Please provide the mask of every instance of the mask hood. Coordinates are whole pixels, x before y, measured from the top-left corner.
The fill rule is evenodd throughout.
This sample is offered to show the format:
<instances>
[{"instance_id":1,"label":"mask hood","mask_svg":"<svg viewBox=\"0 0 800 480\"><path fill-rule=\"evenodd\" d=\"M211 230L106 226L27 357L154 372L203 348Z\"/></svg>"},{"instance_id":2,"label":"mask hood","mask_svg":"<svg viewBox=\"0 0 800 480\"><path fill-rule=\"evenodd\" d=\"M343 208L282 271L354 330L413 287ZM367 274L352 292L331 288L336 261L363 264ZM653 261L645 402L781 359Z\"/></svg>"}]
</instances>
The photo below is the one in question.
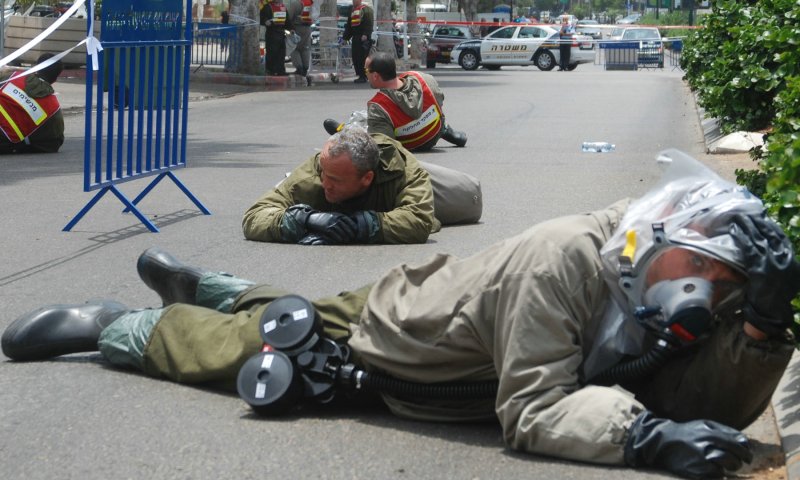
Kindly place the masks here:
<instances>
[{"instance_id":1,"label":"mask hood","mask_svg":"<svg viewBox=\"0 0 800 480\"><path fill-rule=\"evenodd\" d=\"M681 247L693 250L719 260L742 272L745 270L743 256L729 233L732 215L742 213L748 215L760 214L764 209L762 202L743 187L723 179L697 160L679 150L669 149L659 153L656 160L665 170L658 183L644 195L631 203L618 228L601 250L605 278L616 300L629 316L636 307L645 304L644 280L648 266L657 253L666 247Z\"/></svg>"}]
</instances>

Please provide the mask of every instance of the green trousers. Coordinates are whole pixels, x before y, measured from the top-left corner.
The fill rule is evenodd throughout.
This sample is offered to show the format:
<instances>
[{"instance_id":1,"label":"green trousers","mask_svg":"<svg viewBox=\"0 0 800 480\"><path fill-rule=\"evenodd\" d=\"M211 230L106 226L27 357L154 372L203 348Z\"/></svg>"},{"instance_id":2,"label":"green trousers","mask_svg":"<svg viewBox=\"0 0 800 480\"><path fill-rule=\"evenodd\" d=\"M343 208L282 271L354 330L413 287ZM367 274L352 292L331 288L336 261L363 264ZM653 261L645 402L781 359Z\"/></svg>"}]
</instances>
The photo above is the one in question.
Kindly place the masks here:
<instances>
[{"instance_id":1,"label":"green trousers","mask_svg":"<svg viewBox=\"0 0 800 480\"><path fill-rule=\"evenodd\" d=\"M251 356L259 352L263 345L259 332L258 323L264 311L272 301L289 293L266 285L249 287L237 296L229 313L197 305L174 304L159 310L134 312L127 323L124 317L105 329L99 343L101 351L113 364L138 367L148 375L184 383L212 383L223 388L235 390L235 383L239 369ZM322 324L324 335L334 340L346 341L350 334L350 324L358 322L371 286L345 293L311 302ZM122 338L137 330L144 331L147 339L141 353L137 354L121 341L110 347L110 337Z\"/></svg>"}]
</instances>

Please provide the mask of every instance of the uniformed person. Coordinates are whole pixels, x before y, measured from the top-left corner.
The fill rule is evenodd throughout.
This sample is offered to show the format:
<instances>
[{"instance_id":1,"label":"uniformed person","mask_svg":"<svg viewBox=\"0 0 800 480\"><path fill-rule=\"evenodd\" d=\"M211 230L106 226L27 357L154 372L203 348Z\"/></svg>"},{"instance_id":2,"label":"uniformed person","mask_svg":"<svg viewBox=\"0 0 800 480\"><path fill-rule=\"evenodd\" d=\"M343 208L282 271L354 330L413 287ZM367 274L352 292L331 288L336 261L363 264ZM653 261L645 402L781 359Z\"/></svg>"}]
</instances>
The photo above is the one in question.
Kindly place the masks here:
<instances>
[{"instance_id":1,"label":"uniformed person","mask_svg":"<svg viewBox=\"0 0 800 480\"><path fill-rule=\"evenodd\" d=\"M364 68L366 58L369 53L372 46L372 42L371 37L373 32L374 16L373 10L370 6L363 3L363 0L353 0L353 9L344 28L343 37L345 41L351 40L351 49L353 66L357 77L353 83L367 83L367 80Z\"/></svg>"},{"instance_id":2,"label":"uniformed person","mask_svg":"<svg viewBox=\"0 0 800 480\"><path fill-rule=\"evenodd\" d=\"M308 245L366 243L425 243L430 234L439 231L441 225L434 215L434 196L428 172L420 166L415 157L397 142L381 134L370 136L364 129L354 126L343 130L330 138L319 152L298 167L282 182L263 196L245 212L242 224L245 238L256 241L298 243Z\"/></svg>"},{"instance_id":3,"label":"uniformed person","mask_svg":"<svg viewBox=\"0 0 800 480\"><path fill-rule=\"evenodd\" d=\"M369 82L372 87L379 90L367 103L367 126L370 133L381 133L400 141L409 151L423 151L431 149L440 138L459 147L465 146L467 139L466 133L452 129L446 122L443 110L444 94L433 76L421 72L411 71L397 75L395 57L384 52L374 52L366 59L365 70ZM344 126L334 119L327 119L322 123L328 133L333 134Z\"/></svg>"},{"instance_id":4,"label":"uniformed person","mask_svg":"<svg viewBox=\"0 0 800 480\"><path fill-rule=\"evenodd\" d=\"M19 72L3 75L3 80L0 84L0 123L0 154L15 153L57 153L64 140L64 119L60 104L52 87L64 67L60 60L32 74L23 75ZM36 60L38 65L52 58L54 54L44 53Z\"/></svg>"},{"instance_id":5,"label":"uniformed person","mask_svg":"<svg viewBox=\"0 0 800 480\"><path fill-rule=\"evenodd\" d=\"M666 152L670 167L663 182L638 200L623 200L599 211L547 221L466 258L438 255L418 265L399 265L368 287L312 302L327 338L350 346L359 368L421 383L497 381L496 398L428 398L421 392L408 396L384 391L382 398L395 414L420 420L451 421L496 420L502 427L505 442L513 449L567 459L611 465L661 469L692 478L720 477L753 459L748 440L740 431L765 410L794 350L792 301L800 288L800 268L789 241L779 227L764 214L762 203L747 191L716 176L700 164ZM115 366L138 369L152 376L192 384L233 385L240 367L263 347L258 323L271 302L286 292L181 263L164 251L152 248L140 256L137 267L141 280L160 295L164 308L132 310L116 302L96 301L81 305L55 305L38 309L15 320L2 335L2 351L12 360L25 361L84 351L98 351Z\"/></svg>"},{"instance_id":6,"label":"uniformed person","mask_svg":"<svg viewBox=\"0 0 800 480\"><path fill-rule=\"evenodd\" d=\"M285 68L286 48L285 43L287 30L293 30L293 26L288 16L288 12L283 0L270 0L261 7L260 14L260 23L266 26L265 41L266 67L267 74L273 76L287 76Z\"/></svg>"},{"instance_id":7,"label":"uniformed person","mask_svg":"<svg viewBox=\"0 0 800 480\"><path fill-rule=\"evenodd\" d=\"M311 86L312 80L308 73L311 66L311 27L313 23L312 13L313 9L313 0L289 0L288 8L289 18L299 39L295 49L290 56L296 74L305 77L308 86Z\"/></svg>"}]
</instances>

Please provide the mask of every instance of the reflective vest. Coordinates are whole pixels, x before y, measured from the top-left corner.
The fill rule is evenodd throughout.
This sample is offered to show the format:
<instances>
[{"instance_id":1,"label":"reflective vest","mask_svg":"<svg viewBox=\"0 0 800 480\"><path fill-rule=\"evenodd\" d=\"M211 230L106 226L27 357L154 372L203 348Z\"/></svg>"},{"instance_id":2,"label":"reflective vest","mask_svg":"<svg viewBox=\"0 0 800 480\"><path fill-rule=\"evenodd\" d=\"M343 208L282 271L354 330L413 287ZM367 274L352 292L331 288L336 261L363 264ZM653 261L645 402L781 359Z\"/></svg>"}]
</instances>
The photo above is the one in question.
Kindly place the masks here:
<instances>
[{"instance_id":1,"label":"reflective vest","mask_svg":"<svg viewBox=\"0 0 800 480\"><path fill-rule=\"evenodd\" d=\"M272 26L281 26L285 25L287 16L287 9L284 3L279 4L271 1L270 5L272 12L273 16L272 20L273 22Z\"/></svg>"},{"instance_id":2,"label":"reflective vest","mask_svg":"<svg viewBox=\"0 0 800 480\"><path fill-rule=\"evenodd\" d=\"M420 82L422 89L423 112L419 118L413 118L407 114L384 93L379 91L368 103L374 103L381 107L388 115L394 128L395 139L400 142L407 149L412 150L426 144L436 138L442 129L442 120L441 110L430 88L418 72L408 72L398 77L402 79L409 75L413 75Z\"/></svg>"},{"instance_id":3,"label":"reflective vest","mask_svg":"<svg viewBox=\"0 0 800 480\"><path fill-rule=\"evenodd\" d=\"M41 98L32 98L25 91L25 77L21 77L19 72L15 72L10 79L0 90L0 129L12 143L20 143L40 127L43 123L60 109L60 105L55 95L52 94Z\"/></svg>"},{"instance_id":4,"label":"reflective vest","mask_svg":"<svg viewBox=\"0 0 800 480\"><path fill-rule=\"evenodd\" d=\"M350 19L350 23L351 27L356 27L360 26L362 18L362 11L367 5L362 4L357 7L353 9Z\"/></svg>"},{"instance_id":5,"label":"reflective vest","mask_svg":"<svg viewBox=\"0 0 800 480\"><path fill-rule=\"evenodd\" d=\"M301 24L306 25L312 25L312 12L313 0L302 0L302 8L300 16Z\"/></svg>"}]
</instances>

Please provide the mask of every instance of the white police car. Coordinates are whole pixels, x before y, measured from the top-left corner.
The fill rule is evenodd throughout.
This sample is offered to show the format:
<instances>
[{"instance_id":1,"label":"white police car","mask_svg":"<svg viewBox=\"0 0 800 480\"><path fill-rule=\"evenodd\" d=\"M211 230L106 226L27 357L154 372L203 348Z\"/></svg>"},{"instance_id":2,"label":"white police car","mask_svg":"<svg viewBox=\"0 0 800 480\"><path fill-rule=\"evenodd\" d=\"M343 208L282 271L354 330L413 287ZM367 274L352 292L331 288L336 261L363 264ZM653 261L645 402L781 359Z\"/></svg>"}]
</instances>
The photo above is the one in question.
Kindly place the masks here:
<instances>
[{"instance_id":1,"label":"white police car","mask_svg":"<svg viewBox=\"0 0 800 480\"><path fill-rule=\"evenodd\" d=\"M474 70L481 66L494 71L505 65L536 65L540 70L547 71L552 70L559 62L559 31L547 25L515 25L500 28L482 39L465 41L453 48L450 61L458 63L464 70ZM590 36L574 34L571 50L569 70L575 69L579 63L593 63L595 56L594 44Z\"/></svg>"}]
</instances>

